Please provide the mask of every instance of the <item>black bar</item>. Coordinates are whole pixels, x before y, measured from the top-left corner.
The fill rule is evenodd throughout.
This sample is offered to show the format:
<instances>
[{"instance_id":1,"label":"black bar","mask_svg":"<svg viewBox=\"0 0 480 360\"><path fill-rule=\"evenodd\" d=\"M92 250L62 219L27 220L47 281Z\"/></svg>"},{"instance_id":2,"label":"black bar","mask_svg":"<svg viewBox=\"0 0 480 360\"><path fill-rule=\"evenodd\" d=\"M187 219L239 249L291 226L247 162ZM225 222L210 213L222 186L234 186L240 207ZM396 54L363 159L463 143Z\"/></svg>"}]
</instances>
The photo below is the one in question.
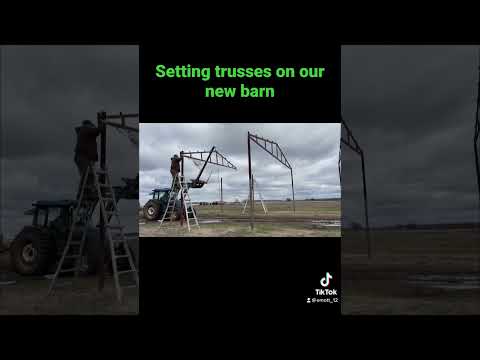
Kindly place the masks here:
<instances>
[{"instance_id":1,"label":"black bar","mask_svg":"<svg viewBox=\"0 0 480 360\"><path fill-rule=\"evenodd\" d=\"M369 223L368 210L367 195L366 178L365 165L363 151L361 154L362 169L363 187L364 202L365 212L365 217L366 231L368 247L368 258L371 258L372 252L371 243L370 232Z\"/></svg>"},{"instance_id":2,"label":"black bar","mask_svg":"<svg viewBox=\"0 0 480 360\"><path fill-rule=\"evenodd\" d=\"M478 67L479 73L477 81L477 103L475 119L475 125L474 146L474 150L476 170L477 181L478 191L478 212L477 216L478 226L480 226L480 168L478 150L478 139L480 131L480 121L479 117L480 99L480 50L479 48L478 63Z\"/></svg>"},{"instance_id":3,"label":"black bar","mask_svg":"<svg viewBox=\"0 0 480 360\"><path fill-rule=\"evenodd\" d=\"M139 116L139 114L137 113L125 114L119 113L121 114L114 114L106 115L104 119L121 119L122 117L125 118L138 118Z\"/></svg>"},{"instance_id":4,"label":"black bar","mask_svg":"<svg viewBox=\"0 0 480 360\"><path fill-rule=\"evenodd\" d=\"M133 127L120 124L112 123L114 122L109 122L105 121L104 124L107 125L118 128L125 129L131 131L139 132L139 129Z\"/></svg>"},{"instance_id":5,"label":"black bar","mask_svg":"<svg viewBox=\"0 0 480 360\"><path fill-rule=\"evenodd\" d=\"M253 212L253 208L252 187L253 189L252 180L251 157L251 150L250 141L251 137L249 131L248 134L247 139L248 147L248 157L249 177L249 190L250 210L250 226L252 231L254 228L254 223L253 216L254 216Z\"/></svg>"},{"instance_id":6,"label":"black bar","mask_svg":"<svg viewBox=\"0 0 480 360\"><path fill-rule=\"evenodd\" d=\"M367 241L368 251L368 257L371 258L372 252L371 245L370 232L368 212L368 201L366 183L366 177L364 156L363 151L355 139L351 131L343 120L343 117L341 120L341 126L345 127L347 134L347 141L341 135L341 142L346 145L355 152L360 155L362 164L363 193L364 198L365 218L365 229ZM351 138L355 144L355 148L348 142ZM340 158L339 161L340 164Z\"/></svg>"},{"instance_id":7,"label":"black bar","mask_svg":"<svg viewBox=\"0 0 480 360\"><path fill-rule=\"evenodd\" d=\"M213 153L215 153L217 157L216 156L217 161L215 162L211 160L207 159L203 159L203 154L207 153L209 154L211 153L207 151L197 152L183 152L183 157L204 162L207 162L214 165L221 166L232 169L237 170L237 167L235 166L216 150L215 149ZM222 159L222 163L218 163L218 155ZM200 154L200 158L191 155L194 154ZM226 162L226 164L223 163Z\"/></svg>"},{"instance_id":8,"label":"black bar","mask_svg":"<svg viewBox=\"0 0 480 360\"><path fill-rule=\"evenodd\" d=\"M291 172L291 181L292 191L293 205L293 209L294 215L296 210L295 207L295 200L294 189L293 174L293 170L291 169L290 168Z\"/></svg>"},{"instance_id":9,"label":"black bar","mask_svg":"<svg viewBox=\"0 0 480 360\"><path fill-rule=\"evenodd\" d=\"M210 159L212 154L215 149L215 146L213 146L210 152L208 157L204 163L204 164L200 172L197 177L197 181L199 180L206 166Z\"/></svg>"}]
</instances>

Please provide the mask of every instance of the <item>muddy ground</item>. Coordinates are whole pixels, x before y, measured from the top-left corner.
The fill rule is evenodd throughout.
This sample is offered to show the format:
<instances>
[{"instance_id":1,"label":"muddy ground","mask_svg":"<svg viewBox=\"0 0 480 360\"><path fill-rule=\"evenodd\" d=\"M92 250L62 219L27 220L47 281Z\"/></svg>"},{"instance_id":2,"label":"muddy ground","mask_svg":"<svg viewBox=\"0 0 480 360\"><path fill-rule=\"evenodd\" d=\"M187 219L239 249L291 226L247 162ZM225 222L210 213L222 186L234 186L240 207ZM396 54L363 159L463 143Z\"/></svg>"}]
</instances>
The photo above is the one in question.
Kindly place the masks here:
<instances>
[{"instance_id":1,"label":"muddy ground","mask_svg":"<svg viewBox=\"0 0 480 360\"><path fill-rule=\"evenodd\" d=\"M372 233L372 258L368 260L367 253L366 240L361 232L353 233L344 230L342 241L342 314L349 315L361 314L366 315L480 315L480 253L479 234L472 230L463 231L381 231ZM426 277L429 281L417 281Z\"/></svg>"},{"instance_id":2,"label":"muddy ground","mask_svg":"<svg viewBox=\"0 0 480 360\"><path fill-rule=\"evenodd\" d=\"M138 289L126 289L122 305L117 302L112 277L107 277L104 290L99 293L97 289L98 281L96 276L73 278L64 277L59 280L59 286L50 298L45 298L51 281L42 276L34 277L19 276L11 271L8 253L2 252L0 256L0 281L12 280L16 283L9 285L0 285L0 315L134 315L138 314Z\"/></svg>"},{"instance_id":3,"label":"muddy ground","mask_svg":"<svg viewBox=\"0 0 480 360\"><path fill-rule=\"evenodd\" d=\"M193 227L190 233L185 225L182 229L177 221L175 224L160 227L159 221L146 221L141 211L139 213L140 218L139 222L140 236L147 237L168 237L172 236L199 237L339 237L341 233L340 226L326 226L312 223L316 221L331 222L340 222L340 201L297 201L295 214L292 209L292 202L272 201L264 202L268 212L266 215L260 202L255 204L255 231L250 231L248 208L243 214L243 203L227 204L223 206L217 205L207 205L195 206L200 224L199 228Z\"/></svg>"},{"instance_id":4,"label":"muddy ground","mask_svg":"<svg viewBox=\"0 0 480 360\"><path fill-rule=\"evenodd\" d=\"M190 233L185 225L182 227L178 224L168 227L162 226L157 222L140 222L140 236L145 237L339 237L341 232L339 227L328 229L312 226L307 227L303 225L275 223L271 224L255 224L254 230L252 231L248 222L240 223L235 223L231 222L210 224L201 224L200 227L192 226Z\"/></svg>"}]
</instances>

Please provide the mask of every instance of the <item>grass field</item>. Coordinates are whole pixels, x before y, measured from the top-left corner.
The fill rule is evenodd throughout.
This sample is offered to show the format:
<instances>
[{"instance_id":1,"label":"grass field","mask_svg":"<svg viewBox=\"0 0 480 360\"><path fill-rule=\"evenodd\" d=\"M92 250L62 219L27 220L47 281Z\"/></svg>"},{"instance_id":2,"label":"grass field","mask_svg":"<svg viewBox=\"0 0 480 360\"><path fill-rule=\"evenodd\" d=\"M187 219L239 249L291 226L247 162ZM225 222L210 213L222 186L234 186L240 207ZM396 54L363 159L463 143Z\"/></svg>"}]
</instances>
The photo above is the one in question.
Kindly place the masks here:
<instances>
[{"instance_id":1,"label":"grass field","mask_svg":"<svg viewBox=\"0 0 480 360\"><path fill-rule=\"evenodd\" d=\"M254 212L256 218L262 219L267 218L298 219L323 220L340 220L340 200L334 201L326 200L328 201L295 201L295 215L293 212L293 202L279 201L266 201L264 202L269 214L265 214L262 206L260 202L255 202ZM211 217L236 218L240 217L249 218L249 207L248 203L244 214L243 211L244 204L227 204L223 206L223 212L221 205L210 205L194 206L198 211L200 217L210 218Z\"/></svg>"},{"instance_id":2,"label":"grass field","mask_svg":"<svg viewBox=\"0 0 480 360\"><path fill-rule=\"evenodd\" d=\"M251 232L249 222L249 206L243 213L243 204L225 204L222 209L222 205L199 205L195 206L200 224L200 228L194 228L190 233L185 227L181 228L177 222L171 229L160 227L159 222L149 222L142 218L140 220L140 236L165 236L210 237L214 236L223 237L254 237L261 236L280 237L284 236L313 237L339 237L341 233L340 226L328 227L311 221L322 221L331 222L340 220L340 201L327 200L329 201L297 201L295 214L293 211L293 202L268 201L264 202L268 212L266 215L260 202L255 203L255 229Z\"/></svg>"},{"instance_id":3,"label":"grass field","mask_svg":"<svg viewBox=\"0 0 480 360\"><path fill-rule=\"evenodd\" d=\"M367 244L364 233L345 230L342 233L342 313L346 315L363 314L399 315L407 314L414 315L431 315L480 314L480 280L466 281L471 278L480 278L480 235L472 229L459 230L419 231L372 231L371 235L373 255L371 259L366 256ZM418 278L428 278L431 280L419 282ZM440 282L434 279L447 279Z\"/></svg>"}]
</instances>

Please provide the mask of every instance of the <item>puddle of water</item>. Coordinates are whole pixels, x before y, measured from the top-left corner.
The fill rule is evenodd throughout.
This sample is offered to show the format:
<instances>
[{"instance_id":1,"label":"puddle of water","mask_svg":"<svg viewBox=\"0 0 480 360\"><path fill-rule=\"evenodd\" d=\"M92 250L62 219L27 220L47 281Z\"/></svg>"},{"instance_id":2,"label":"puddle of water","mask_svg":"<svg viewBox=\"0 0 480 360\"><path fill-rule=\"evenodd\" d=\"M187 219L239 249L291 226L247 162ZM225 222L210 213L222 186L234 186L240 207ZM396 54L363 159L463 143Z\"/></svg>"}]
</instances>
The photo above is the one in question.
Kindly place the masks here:
<instances>
[{"instance_id":1,"label":"puddle of water","mask_svg":"<svg viewBox=\"0 0 480 360\"><path fill-rule=\"evenodd\" d=\"M316 225L320 225L326 227L337 227L341 226L341 223L338 221L330 221L316 220L312 220L312 224Z\"/></svg>"},{"instance_id":2,"label":"puddle of water","mask_svg":"<svg viewBox=\"0 0 480 360\"><path fill-rule=\"evenodd\" d=\"M434 288L444 289L449 290L459 290L480 289L480 274L458 273L460 274L446 274L424 275L418 275L410 277L408 281L413 284L419 286Z\"/></svg>"},{"instance_id":3,"label":"puddle of water","mask_svg":"<svg viewBox=\"0 0 480 360\"><path fill-rule=\"evenodd\" d=\"M201 224L205 224L220 223L222 222L222 220L218 220L218 219L216 220L200 220L199 223Z\"/></svg>"}]
</instances>

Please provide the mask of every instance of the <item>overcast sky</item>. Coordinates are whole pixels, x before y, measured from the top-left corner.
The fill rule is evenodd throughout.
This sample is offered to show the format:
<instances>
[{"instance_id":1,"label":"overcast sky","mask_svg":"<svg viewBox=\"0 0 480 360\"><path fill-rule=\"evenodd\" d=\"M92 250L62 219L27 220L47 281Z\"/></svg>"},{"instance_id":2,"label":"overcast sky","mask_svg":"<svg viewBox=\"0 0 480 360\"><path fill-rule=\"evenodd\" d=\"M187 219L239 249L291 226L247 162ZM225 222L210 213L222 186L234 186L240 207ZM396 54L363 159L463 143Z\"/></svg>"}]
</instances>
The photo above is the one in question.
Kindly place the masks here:
<instances>
[{"instance_id":1,"label":"overcast sky","mask_svg":"<svg viewBox=\"0 0 480 360\"><path fill-rule=\"evenodd\" d=\"M53 200L74 198L79 175L73 160L76 137L74 129L86 118L96 123L96 113L102 109L108 112L138 112L138 69L139 63L137 46L7 46L2 48L2 99L3 103L1 144L3 150L2 159L3 199L2 204L5 231L10 235L19 231L18 217L28 224L32 217L23 216L23 212L30 207L33 201L41 199ZM119 135L115 129L109 129L109 166L113 184L121 184L120 177L136 177L138 170L138 150L123 136ZM120 212L135 215L138 203L133 201L120 202Z\"/></svg>"},{"instance_id":2,"label":"overcast sky","mask_svg":"<svg viewBox=\"0 0 480 360\"><path fill-rule=\"evenodd\" d=\"M342 109L343 117L364 149L365 155L369 196L370 221L372 225L388 225L400 223L430 223L474 221L478 202L477 197L473 147L474 122L478 75L478 47L470 46L343 46L342 51ZM361 163L354 153L342 148L342 212L346 220L363 221L363 201L361 197Z\"/></svg>"},{"instance_id":3,"label":"overcast sky","mask_svg":"<svg viewBox=\"0 0 480 360\"><path fill-rule=\"evenodd\" d=\"M219 177L223 178L224 201L244 200L248 195L248 170L247 135L248 131L278 143L293 168L296 199L340 197L338 166L340 131L340 125L335 123L319 124L300 123L294 124L283 123L271 124L211 124L207 123L159 124L145 124L140 124L140 196L142 205L151 197L149 193L156 187L167 187L171 186L170 158L181 151L191 151L210 150L213 145L237 167L237 171L208 164L201 179L205 180L210 176L209 183L201 189L192 189L190 193L193 201L212 201L219 200ZM253 171L264 199L285 199L291 196L291 188L290 171L257 145L252 143L252 162ZM187 178L195 178L200 170L191 160L186 160L185 171Z\"/></svg>"}]
</instances>

